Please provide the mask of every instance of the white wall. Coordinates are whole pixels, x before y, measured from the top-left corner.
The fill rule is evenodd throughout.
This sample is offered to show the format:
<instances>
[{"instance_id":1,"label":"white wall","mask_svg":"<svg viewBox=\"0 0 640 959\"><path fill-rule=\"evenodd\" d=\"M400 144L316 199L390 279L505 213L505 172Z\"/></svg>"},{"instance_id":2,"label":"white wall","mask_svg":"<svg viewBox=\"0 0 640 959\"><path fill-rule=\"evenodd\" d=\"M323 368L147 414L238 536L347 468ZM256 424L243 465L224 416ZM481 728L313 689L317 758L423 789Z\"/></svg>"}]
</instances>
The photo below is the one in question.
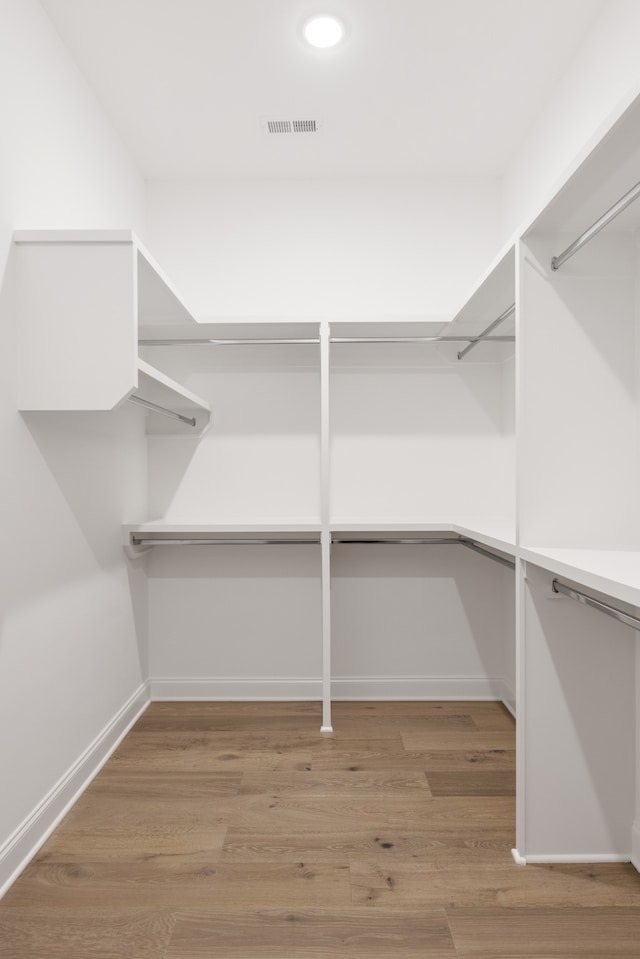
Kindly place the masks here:
<instances>
[{"instance_id":1,"label":"white wall","mask_svg":"<svg viewBox=\"0 0 640 959\"><path fill-rule=\"evenodd\" d=\"M640 58L638 54L638 37L640 33L640 4L635 0L612 0L604 5L577 54L568 65L565 75L514 157L504 177L503 222L505 238L536 212L551 197L554 187L580 151L623 100L634 90L640 90Z\"/></svg>"},{"instance_id":2,"label":"white wall","mask_svg":"<svg viewBox=\"0 0 640 959\"><path fill-rule=\"evenodd\" d=\"M145 507L146 466L142 416L133 410L114 414L18 414L16 407L16 329L20 310L12 285L11 234L16 228L141 226L143 205L142 183L119 141L113 136L94 99L36 0L4 0L0 6L0 108L0 320L3 348L0 352L0 443L3 465L0 475L2 550L0 556L0 890L39 831L19 831L26 819L136 691L145 672L144 622L136 632L129 581L119 541L119 523L139 518ZM133 590L140 588L133 571Z\"/></svg>"},{"instance_id":3,"label":"white wall","mask_svg":"<svg viewBox=\"0 0 640 959\"><path fill-rule=\"evenodd\" d=\"M451 312L493 255L499 244L499 180L376 180L204 181L199 183L151 182L147 188L149 244L200 317L422 317L446 315Z\"/></svg>"},{"instance_id":4,"label":"white wall","mask_svg":"<svg viewBox=\"0 0 640 959\"><path fill-rule=\"evenodd\" d=\"M334 345L331 381L331 510L334 520L365 522L372 517L389 522L408 522L469 517L514 517L515 509L513 490L513 409L507 415L502 364L483 362L481 352L458 363L455 352L459 344L396 347Z\"/></svg>"}]
</instances>

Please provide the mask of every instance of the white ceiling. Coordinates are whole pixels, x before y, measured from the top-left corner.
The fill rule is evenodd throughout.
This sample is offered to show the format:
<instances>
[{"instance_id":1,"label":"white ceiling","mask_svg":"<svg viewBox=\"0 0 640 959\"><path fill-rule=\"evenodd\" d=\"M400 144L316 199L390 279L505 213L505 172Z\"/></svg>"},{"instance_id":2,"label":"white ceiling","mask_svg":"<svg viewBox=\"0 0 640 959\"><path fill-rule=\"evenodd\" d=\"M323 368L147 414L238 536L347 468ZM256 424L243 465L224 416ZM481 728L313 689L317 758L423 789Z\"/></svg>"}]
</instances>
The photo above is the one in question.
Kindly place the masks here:
<instances>
[{"instance_id":1,"label":"white ceiling","mask_svg":"<svg viewBox=\"0 0 640 959\"><path fill-rule=\"evenodd\" d=\"M205 0L40 0L146 178L501 175L559 81L605 0ZM299 32L310 13L335 13L347 24L347 41L334 51L314 51L304 45ZM319 119L323 126L318 134L266 134L260 124L267 119Z\"/></svg>"}]
</instances>

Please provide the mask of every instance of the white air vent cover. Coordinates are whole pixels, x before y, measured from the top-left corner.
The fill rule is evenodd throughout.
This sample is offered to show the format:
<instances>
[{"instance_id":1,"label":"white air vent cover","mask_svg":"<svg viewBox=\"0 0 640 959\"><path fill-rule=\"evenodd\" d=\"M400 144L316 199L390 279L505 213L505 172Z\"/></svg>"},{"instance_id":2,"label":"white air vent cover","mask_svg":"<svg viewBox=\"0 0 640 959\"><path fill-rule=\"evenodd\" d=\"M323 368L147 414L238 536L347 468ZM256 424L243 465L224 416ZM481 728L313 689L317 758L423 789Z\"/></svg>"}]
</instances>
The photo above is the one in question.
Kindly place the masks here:
<instances>
[{"instance_id":1,"label":"white air vent cover","mask_svg":"<svg viewBox=\"0 0 640 959\"><path fill-rule=\"evenodd\" d=\"M267 133L274 134L309 133L313 133L318 132L320 125L319 121L312 119L304 120L270 120L266 121Z\"/></svg>"}]
</instances>

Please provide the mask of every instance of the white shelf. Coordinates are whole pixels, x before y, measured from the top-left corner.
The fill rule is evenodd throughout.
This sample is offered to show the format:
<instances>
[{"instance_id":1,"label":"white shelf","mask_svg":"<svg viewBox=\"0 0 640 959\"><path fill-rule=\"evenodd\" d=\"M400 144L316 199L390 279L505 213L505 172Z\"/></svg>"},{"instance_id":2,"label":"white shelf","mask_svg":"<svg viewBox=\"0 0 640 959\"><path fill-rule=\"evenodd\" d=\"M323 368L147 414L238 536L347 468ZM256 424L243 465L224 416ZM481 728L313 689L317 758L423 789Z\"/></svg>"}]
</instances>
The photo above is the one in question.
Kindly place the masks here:
<instances>
[{"instance_id":1,"label":"white shelf","mask_svg":"<svg viewBox=\"0 0 640 959\"><path fill-rule=\"evenodd\" d=\"M331 531L347 532L352 533L360 532L374 534L387 534L396 532L409 533L453 532L453 524L449 518L438 518L429 522L421 521L408 521L404 520L380 522L374 519L360 520L353 520L338 517L331 520L330 527Z\"/></svg>"},{"instance_id":2,"label":"white shelf","mask_svg":"<svg viewBox=\"0 0 640 959\"><path fill-rule=\"evenodd\" d=\"M534 219L525 233L580 233L587 228L624 195L639 180L640 146L637 133L640 120L640 98L637 90L624 101L596 134L567 173L560 188L554 190L546 206ZM607 232L628 232L640 227L640 203L635 203L619 216L615 224L607 227Z\"/></svg>"},{"instance_id":3,"label":"white shelf","mask_svg":"<svg viewBox=\"0 0 640 959\"><path fill-rule=\"evenodd\" d=\"M473 289L453 316L449 329L451 333L469 333L477 335L515 301L515 244L511 242L502 249L476 283ZM513 333L513 321L506 321L495 333Z\"/></svg>"},{"instance_id":4,"label":"white shelf","mask_svg":"<svg viewBox=\"0 0 640 959\"><path fill-rule=\"evenodd\" d=\"M154 404L192 418L196 419L195 432L199 433L209 424L211 410L210 405L204 400L143 360L138 359L138 387L133 391L134 395ZM166 417L159 413L149 412L147 416L147 433L158 433L174 432L182 425L172 420L168 421ZM184 423L184 431L192 436L195 429Z\"/></svg>"},{"instance_id":5,"label":"white shelf","mask_svg":"<svg viewBox=\"0 0 640 959\"><path fill-rule=\"evenodd\" d=\"M164 329L169 322L186 331L196 322L163 272L131 230L101 230L73 231L48 230L44 231L18 231L14 234L18 279L18 303L21 369L17 405L23 411L106 411L117 408L132 395L195 419L198 432L209 422L210 409L207 403L138 357L138 323L143 322ZM180 432L193 427L153 412L147 417L148 432Z\"/></svg>"},{"instance_id":6,"label":"white shelf","mask_svg":"<svg viewBox=\"0 0 640 959\"><path fill-rule=\"evenodd\" d=\"M515 525L506 519L498 518L483 518L476 520L466 519L462 522L455 518L432 518L428 521L408 521L404 520L385 522L354 520L337 517L331 521L330 528L332 532L347 533L360 533L383 538L394 538L395 534L409 538L418 534L428 534L459 535L512 556L516 556L515 533Z\"/></svg>"},{"instance_id":7,"label":"white shelf","mask_svg":"<svg viewBox=\"0 0 640 959\"><path fill-rule=\"evenodd\" d=\"M152 521L135 525L127 525L123 527L123 544L128 554L133 557L154 548L153 540L165 543L175 541L179 544L183 540L195 543L219 540L222 546L230 541L235 543L263 541L273 544L284 542L290 546L298 542L302 545L313 544L321 545L321 524L312 520L296 522L276 520L269 522L250 522L244 521L206 522L175 522ZM134 540L145 540L144 544L137 544Z\"/></svg>"},{"instance_id":8,"label":"white shelf","mask_svg":"<svg viewBox=\"0 0 640 959\"><path fill-rule=\"evenodd\" d=\"M464 521L456 520L454 527L454 531L483 545L515 557L517 553L515 523L514 521L498 517L465 519Z\"/></svg>"},{"instance_id":9,"label":"white shelf","mask_svg":"<svg viewBox=\"0 0 640 959\"><path fill-rule=\"evenodd\" d=\"M444 318L409 321L385 320L331 321L330 328L331 337L346 338L391 338L434 337L440 335L445 335L449 332L448 323Z\"/></svg>"},{"instance_id":10,"label":"white shelf","mask_svg":"<svg viewBox=\"0 0 640 959\"><path fill-rule=\"evenodd\" d=\"M591 549L547 548L520 547L520 554L523 559L543 568L556 575L565 577L584 586L635 606L640 606L640 550L631 549L625 550Z\"/></svg>"},{"instance_id":11,"label":"white shelf","mask_svg":"<svg viewBox=\"0 0 640 959\"><path fill-rule=\"evenodd\" d=\"M259 521L252 522L245 519L236 521L228 520L215 522L195 522L191 521L177 522L151 521L125 527L128 531L146 535L177 534L194 534L239 533L243 534L282 533L319 533L321 529L320 521L309 519L298 521L283 520Z\"/></svg>"},{"instance_id":12,"label":"white shelf","mask_svg":"<svg viewBox=\"0 0 640 959\"><path fill-rule=\"evenodd\" d=\"M159 345L169 345L173 343L205 343L212 341L222 346L229 342L241 345L254 342L260 345L272 340L303 341L302 346L307 341L312 344L319 339L319 322L272 322L236 321L234 322L197 322L189 326L177 326L173 324L149 325L145 322L139 329L139 341L142 346L154 345L161 341Z\"/></svg>"}]
</instances>

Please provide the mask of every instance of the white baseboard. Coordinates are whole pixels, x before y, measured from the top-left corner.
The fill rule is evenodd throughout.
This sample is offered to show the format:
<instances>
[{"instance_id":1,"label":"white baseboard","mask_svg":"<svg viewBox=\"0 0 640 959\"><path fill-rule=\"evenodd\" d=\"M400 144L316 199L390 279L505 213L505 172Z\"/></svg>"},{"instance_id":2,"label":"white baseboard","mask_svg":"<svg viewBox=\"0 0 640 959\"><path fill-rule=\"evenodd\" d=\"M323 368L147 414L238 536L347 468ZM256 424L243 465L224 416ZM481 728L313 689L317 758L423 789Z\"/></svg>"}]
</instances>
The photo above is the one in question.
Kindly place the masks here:
<instances>
[{"instance_id":1,"label":"white baseboard","mask_svg":"<svg viewBox=\"0 0 640 959\"><path fill-rule=\"evenodd\" d=\"M144 683L94 740L67 772L55 785L0 849L0 899L8 889L109 758L129 730L149 704L148 684Z\"/></svg>"},{"instance_id":2,"label":"white baseboard","mask_svg":"<svg viewBox=\"0 0 640 959\"><path fill-rule=\"evenodd\" d=\"M332 698L336 700L409 700L499 700L504 701L508 691L502 679L475 677L407 677L403 676L391 677L336 677L332 679Z\"/></svg>"},{"instance_id":3,"label":"white baseboard","mask_svg":"<svg viewBox=\"0 0 640 959\"><path fill-rule=\"evenodd\" d=\"M515 719L516 717L516 696L515 691L511 685L504 679L501 680L503 692L501 699L504 705Z\"/></svg>"},{"instance_id":4,"label":"white baseboard","mask_svg":"<svg viewBox=\"0 0 640 959\"><path fill-rule=\"evenodd\" d=\"M150 697L152 701L276 701L320 700L322 693L321 679L311 678L185 678L151 679L149 683Z\"/></svg>"},{"instance_id":5,"label":"white baseboard","mask_svg":"<svg viewBox=\"0 0 640 959\"><path fill-rule=\"evenodd\" d=\"M630 861L630 854L608 853L585 853L583 854L542 854L526 855L525 860L526 864L587 864L610 863L626 863Z\"/></svg>"},{"instance_id":6,"label":"white baseboard","mask_svg":"<svg viewBox=\"0 0 640 959\"><path fill-rule=\"evenodd\" d=\"M339 701L354 700L501 700L510 709L511 691L501 678L454 677L337 677L332 679L332 698ZM293 678L196 678L182 678L150 679L149 685L151 701L201 701L320 700L322 693L321 679L305 677Z\"/></svg>"}]
</instances>

